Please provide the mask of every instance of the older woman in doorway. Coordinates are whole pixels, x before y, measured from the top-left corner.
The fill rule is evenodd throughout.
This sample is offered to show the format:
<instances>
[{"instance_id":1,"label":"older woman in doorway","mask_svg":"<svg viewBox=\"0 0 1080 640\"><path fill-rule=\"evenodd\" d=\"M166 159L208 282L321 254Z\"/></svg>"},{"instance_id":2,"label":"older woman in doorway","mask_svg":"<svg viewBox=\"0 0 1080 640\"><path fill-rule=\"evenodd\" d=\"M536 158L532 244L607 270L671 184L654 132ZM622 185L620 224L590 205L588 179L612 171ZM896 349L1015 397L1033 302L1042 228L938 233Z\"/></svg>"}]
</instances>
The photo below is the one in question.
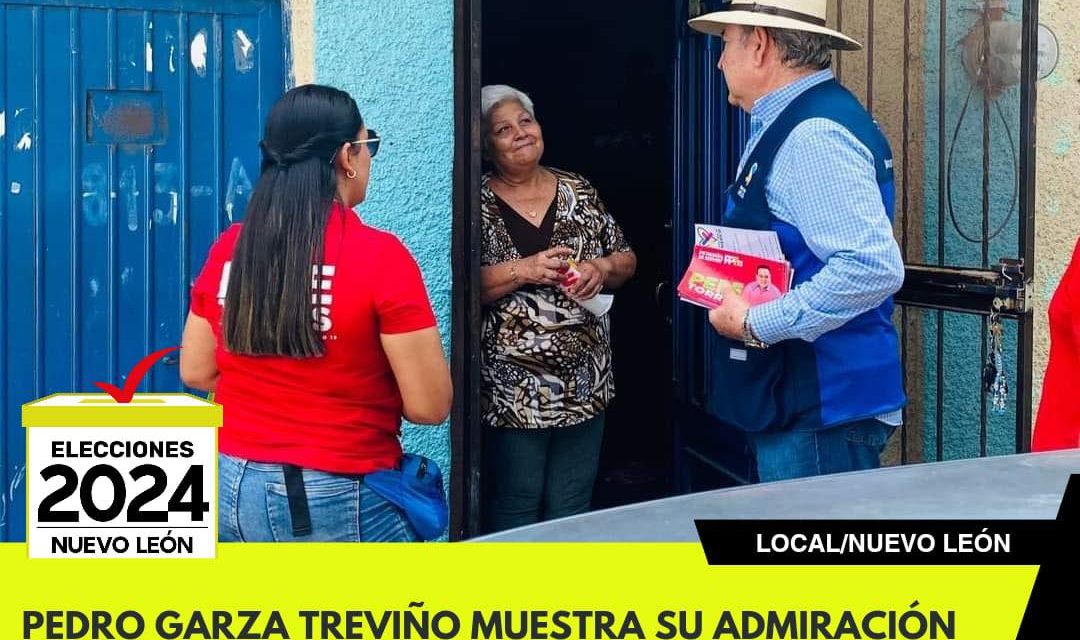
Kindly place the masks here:
<instances>
[{"instance_id":1,"label":"older woman in doorway","mask_svg":"<svg viewBox=\"0 0 1080 640\"><path fill-rule=\"evenodd\" d=\"M621 230L588 181L583 176L540 165L545 145L530 97L507 85L483 86L481 97L486 153L494 168L481 181L481 215L482 233L481 300L485 308L482 333L482 418L489 435L485 452L491 480L486 490L489 529L495 531L588 511L598 465L605 410L614 396L609 319L593 315L578 303L595 297L603 289L616 289L634 274L637 260ZM576 277L565 275L572 262Z\"/></svg>"}]
</instances>

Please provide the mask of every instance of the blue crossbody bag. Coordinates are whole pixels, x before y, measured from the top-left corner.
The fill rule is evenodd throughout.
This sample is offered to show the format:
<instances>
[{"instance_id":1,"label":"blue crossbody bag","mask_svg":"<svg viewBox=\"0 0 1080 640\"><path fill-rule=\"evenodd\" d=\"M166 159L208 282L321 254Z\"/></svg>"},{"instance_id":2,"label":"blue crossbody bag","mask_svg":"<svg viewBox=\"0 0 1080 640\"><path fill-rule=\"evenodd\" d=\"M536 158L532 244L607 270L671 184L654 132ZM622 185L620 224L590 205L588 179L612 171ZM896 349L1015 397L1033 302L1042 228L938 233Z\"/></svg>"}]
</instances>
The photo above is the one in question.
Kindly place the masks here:
<instances>
[{"instance_id":1,"label":"blue crossbody bag","mask_svg":"<svg viewBox=\"0 0 1080 640\"><path fill-rule=\"evenodd\" d=\"M431 540L440 537L448 526L448 507L444 491L441 469L434 461L421 455L405 453L402 458L398 468L373 472L364 476L364 483L376 493L401 509L421 540Z\"/></svg>"}]
</instances>

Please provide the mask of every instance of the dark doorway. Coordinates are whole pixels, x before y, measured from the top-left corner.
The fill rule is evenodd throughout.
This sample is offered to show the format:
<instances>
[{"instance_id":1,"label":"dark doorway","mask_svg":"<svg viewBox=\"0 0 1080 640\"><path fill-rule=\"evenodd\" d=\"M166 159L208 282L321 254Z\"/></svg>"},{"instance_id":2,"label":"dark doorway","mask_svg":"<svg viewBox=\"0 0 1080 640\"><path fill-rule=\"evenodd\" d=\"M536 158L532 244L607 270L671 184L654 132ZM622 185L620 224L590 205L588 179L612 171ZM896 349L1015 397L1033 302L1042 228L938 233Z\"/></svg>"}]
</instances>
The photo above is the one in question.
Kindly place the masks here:
<instances>
[{"instance_id":1,"label":"dark doorway","mask_svg":"<svg viewBox=\"0 0 1080 640\"><path fill-rule=\"evenodd\" d=\"M673 492L672 429L670 421L671 359L670 290L660 286L671 281L671 225L672 215L674 3L658 2L630 4L613 0L508 0L483 2L481 52L483 84L509 84L529 94L535 104L537 119L543 128L546 148L543 164L580 173L594 184L608 207L628 235L639 260L636 277L617 293L612 322L617 397L608 412L600 471L594 495L594 509L665 496Z\"/></svg>"}]
</instances>

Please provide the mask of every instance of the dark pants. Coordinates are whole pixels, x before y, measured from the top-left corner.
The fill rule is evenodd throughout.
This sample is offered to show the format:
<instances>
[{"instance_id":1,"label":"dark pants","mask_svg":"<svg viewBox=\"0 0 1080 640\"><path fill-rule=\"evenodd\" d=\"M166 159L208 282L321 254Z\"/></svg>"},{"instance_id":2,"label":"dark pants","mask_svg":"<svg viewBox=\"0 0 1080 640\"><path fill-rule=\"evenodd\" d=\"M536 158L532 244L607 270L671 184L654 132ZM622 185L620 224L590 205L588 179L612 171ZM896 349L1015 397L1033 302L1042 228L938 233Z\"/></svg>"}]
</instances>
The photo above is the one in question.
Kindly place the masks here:
<instances>
[{"instance_id":1,"label":"dark pants","mask_svg":"<svg viewBox=\"0 0 1080 640\"><path fill-rule=\"evenodd\" d=\"M604 416L600 415L579 425L559 428L523 429L492 428L488 430L488 447L484 454L489 462L490 481L487 490L489 501L488 530L498 531L588 511L598 466L603 430Z\"/></svg>"},{"instance_id":2,"label":"dark pants","mask_svg":"<svg viewBox=\"0 0 1080 640\"><path fill-rule=\"evenodd\" d=\"M813 431L790 431L774 433L749 433L757 462L759 480L764 482L876 468L880 467L880 455L895 428L875 419L866 419L823 430Z\"/></svg>"}]
</instances>

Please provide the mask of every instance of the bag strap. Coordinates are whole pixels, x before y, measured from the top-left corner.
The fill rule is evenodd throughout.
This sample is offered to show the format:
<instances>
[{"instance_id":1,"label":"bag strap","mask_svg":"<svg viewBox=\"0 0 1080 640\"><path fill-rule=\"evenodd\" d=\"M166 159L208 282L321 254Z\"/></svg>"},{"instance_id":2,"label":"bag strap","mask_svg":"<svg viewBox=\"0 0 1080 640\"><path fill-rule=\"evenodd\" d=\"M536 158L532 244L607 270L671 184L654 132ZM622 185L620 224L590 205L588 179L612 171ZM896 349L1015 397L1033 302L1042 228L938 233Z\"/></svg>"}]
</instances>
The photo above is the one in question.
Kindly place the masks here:
<instances>
[{"instance_id":1,"label":"bag strap","mask_svg":"<svg viewBox=\"0 0 1080 640\"><path fill-rule=\"evenodd\" d=\"M291 464L282 464L292 527L292 533L294 537L303 537L312 534L312 528L306 492L301 468Z\"/></svg>"}]
</instances>

